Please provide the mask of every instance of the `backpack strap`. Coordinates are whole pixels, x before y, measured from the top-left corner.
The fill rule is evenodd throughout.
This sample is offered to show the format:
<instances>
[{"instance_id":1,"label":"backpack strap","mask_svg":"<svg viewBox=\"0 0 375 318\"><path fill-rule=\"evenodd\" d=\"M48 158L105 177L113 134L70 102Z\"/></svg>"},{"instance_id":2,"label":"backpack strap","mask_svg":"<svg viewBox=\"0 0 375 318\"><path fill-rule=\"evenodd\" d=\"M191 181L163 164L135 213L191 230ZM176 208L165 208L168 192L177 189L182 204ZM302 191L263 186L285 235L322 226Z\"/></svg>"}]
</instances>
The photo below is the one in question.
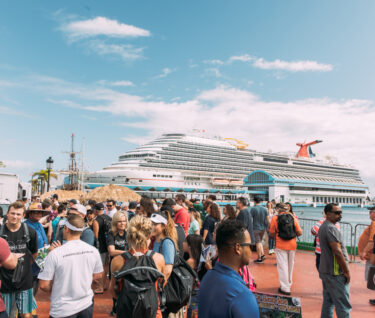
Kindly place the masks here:
<instances>
[{"instance_id":1,"label":"backpack strap","mask_svg":"<svg viewBox=\"0 0 375 318\"><path fill-rule=\"evenodd\" d=\"M158 252L162 254L162 247L165 240L169 240L173 243L175 251L175 257L177 254L177 249L174 241L169 237L166 237L161 241Z\"/></svg>"},{"instance_id":2,"label":"backpack strap","mask_svg":"<svg viewBox=\"0 0 375 318\"><path fill-rule=\"evenodd\" d=\"M130 260L133 256L133 255L129 253L131 252L126 251L122 254L120 255L124 258L125 262Z\"/></svg>"},{"instance_id":3,"label":"backpack strap","mask_svg":"<svg viewBox=\"0 0 375 318\"><path fill-rule=\"evenodd\" d=\"M30 241L30 235L28 225L26 223L22 223L23 225L24 231L24 235L26 239L26 243L27 245Z\"/></svg>"},{"instance_id":4,"label":"backpack strap","mask_svg":"<svg viewBox=\"0 0 375 318\"><path fill-rule=\"evenodd\" d=\"M148 250L145 255L150 257L154 257L152 256L156 253L152 250Z\"/></svg>"}]
</instances>

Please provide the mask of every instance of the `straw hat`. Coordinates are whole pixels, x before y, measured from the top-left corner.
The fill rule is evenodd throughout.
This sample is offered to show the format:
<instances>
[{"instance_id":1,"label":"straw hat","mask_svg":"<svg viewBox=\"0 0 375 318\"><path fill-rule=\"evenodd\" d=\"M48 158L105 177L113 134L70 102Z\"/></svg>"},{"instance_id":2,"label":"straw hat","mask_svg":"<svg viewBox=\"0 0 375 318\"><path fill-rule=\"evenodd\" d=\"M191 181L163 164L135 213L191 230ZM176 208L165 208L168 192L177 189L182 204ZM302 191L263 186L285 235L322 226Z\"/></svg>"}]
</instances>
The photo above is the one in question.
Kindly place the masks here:
<instances>
[{"instance_id":1,"label":"straw hat","mask_svg":"<svg viewBox=\"0 0 375 318\"><path fill-rule=\"evenodd\" d=\"M51 211L43 210L41 203L37 202L34 203L30 204L30 205L27 211L26 212L26 218L28 218L30 213L35 212L39 212L43 214L43 216L49 215Z\"/></svg>"}]
</instances>

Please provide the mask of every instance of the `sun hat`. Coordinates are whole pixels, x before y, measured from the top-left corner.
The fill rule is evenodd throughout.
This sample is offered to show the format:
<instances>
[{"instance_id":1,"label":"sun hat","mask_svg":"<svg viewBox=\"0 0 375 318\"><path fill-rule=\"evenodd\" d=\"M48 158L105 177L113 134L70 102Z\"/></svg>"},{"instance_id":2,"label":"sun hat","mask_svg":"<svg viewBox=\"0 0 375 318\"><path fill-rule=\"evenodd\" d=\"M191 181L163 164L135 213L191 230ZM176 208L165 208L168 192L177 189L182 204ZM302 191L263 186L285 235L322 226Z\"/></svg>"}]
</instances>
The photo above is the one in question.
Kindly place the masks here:
<instances>
[{"instance_id":1,"label":"sun hat","mask_svg":"<svg viewBox=\"0 0 375 318\"><path fill-rule=\"evenodd\" d=\"M31 204L30 205L26 212L26 218L28 218L29 214L34 212L38 212L43 214L43 216L49 215L50 213L51 212L47 210L43 210L42 205L40 202L36 202Z\"/></svg>"},{"instance_id":2,"label":"sun hat","mask_svg":"<svg viewBox=\"0 0 375 318\"><path fill-rule=\"evenodd\" d=\"M159 213L153 213L150 218L150 220L154 223L158 224L162 224L166 225L168 222L168 221L164 216Z\"/></svg>"},{"instance_id":3,"label":"sun hat","mask_svg":"<svg viewBox=\"0 0 375 318\"><path fill-rule=\"evenodd\" d=\"M80 213L84 215L88 214L87 213L87 211L85 207L81 204L76 204L72 206L71 209L76 210Z\"/></svg>"}]
</instances>

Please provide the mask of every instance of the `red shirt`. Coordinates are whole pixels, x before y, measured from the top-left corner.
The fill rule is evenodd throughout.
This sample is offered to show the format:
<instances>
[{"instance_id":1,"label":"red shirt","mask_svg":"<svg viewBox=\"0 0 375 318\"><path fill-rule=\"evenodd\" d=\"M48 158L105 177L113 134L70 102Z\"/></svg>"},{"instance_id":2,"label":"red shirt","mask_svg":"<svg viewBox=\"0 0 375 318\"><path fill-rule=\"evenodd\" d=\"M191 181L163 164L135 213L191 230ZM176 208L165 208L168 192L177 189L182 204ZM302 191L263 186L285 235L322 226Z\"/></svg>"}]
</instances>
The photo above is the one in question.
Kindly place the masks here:
<instances>
[{"instance_id":1,"label":"red shirt","mask_svg":"<svg viewBox=\"0 0 375 318\"><path fill-rule=\"evenodd\" d=\"M188 212L183 208L179 209L175 215L174 222L184 228L185 234L187 237L190 221L190 216Z\"/></svg>"},{"instance_id":2,"label":"red shirt","mask_svg":"<svg viewBox=\"0 0 375 318\"><path fill-rule=\"evenodd\" d=\"M10 251L8 243L2 238L0 238L0 264L2 264L9 256L11 252ZM0 295L0 312L4 312L6 310L1 294ZM1 281L0 283L0 288L1 286Z\"/></svg>"}]
</instances>

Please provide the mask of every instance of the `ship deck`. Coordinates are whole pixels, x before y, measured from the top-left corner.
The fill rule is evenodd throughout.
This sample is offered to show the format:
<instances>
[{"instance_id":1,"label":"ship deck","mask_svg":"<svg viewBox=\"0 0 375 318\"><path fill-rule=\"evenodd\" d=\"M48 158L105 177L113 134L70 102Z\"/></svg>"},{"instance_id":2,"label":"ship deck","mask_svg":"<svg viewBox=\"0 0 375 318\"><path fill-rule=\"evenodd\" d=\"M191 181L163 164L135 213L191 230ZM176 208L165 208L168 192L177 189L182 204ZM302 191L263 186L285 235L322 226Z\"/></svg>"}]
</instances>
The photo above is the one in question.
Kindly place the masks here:
<instances>
[{"instance_id":1,"label":"ship deck","mask_svg":"<svg viewBox=\"0 0 375 318\"><path fill-rule=\"evenodd\" d=\"M315 256L312 252L297 251L295 261L295 265L292 290L292 296L301 298L302 306L302 316L305 318L315 318L320 317L320 312L322 301L322 285L315 267ZM367 290L364 278L364 263L350 263L351 277L351 287L350 292L351 296L352 312L352 317L371 318L375 317L375 306L370 305L367 301L371 298L375 298L375 291ZM273 255L268 257L263 264L251 264L250 269L257 284L257 291L268 293L276 293L279 286L276 264L276 257ZM94 317L108 317L112 306L112 299L109 293L105 292L104 294L95 296L95 302ZM43 318L49 316L49 296L45 293L41 291L37 294L38 310L38 317ZM252 258L255 259L255 253Z\"/></svg>"}]
</instances>

